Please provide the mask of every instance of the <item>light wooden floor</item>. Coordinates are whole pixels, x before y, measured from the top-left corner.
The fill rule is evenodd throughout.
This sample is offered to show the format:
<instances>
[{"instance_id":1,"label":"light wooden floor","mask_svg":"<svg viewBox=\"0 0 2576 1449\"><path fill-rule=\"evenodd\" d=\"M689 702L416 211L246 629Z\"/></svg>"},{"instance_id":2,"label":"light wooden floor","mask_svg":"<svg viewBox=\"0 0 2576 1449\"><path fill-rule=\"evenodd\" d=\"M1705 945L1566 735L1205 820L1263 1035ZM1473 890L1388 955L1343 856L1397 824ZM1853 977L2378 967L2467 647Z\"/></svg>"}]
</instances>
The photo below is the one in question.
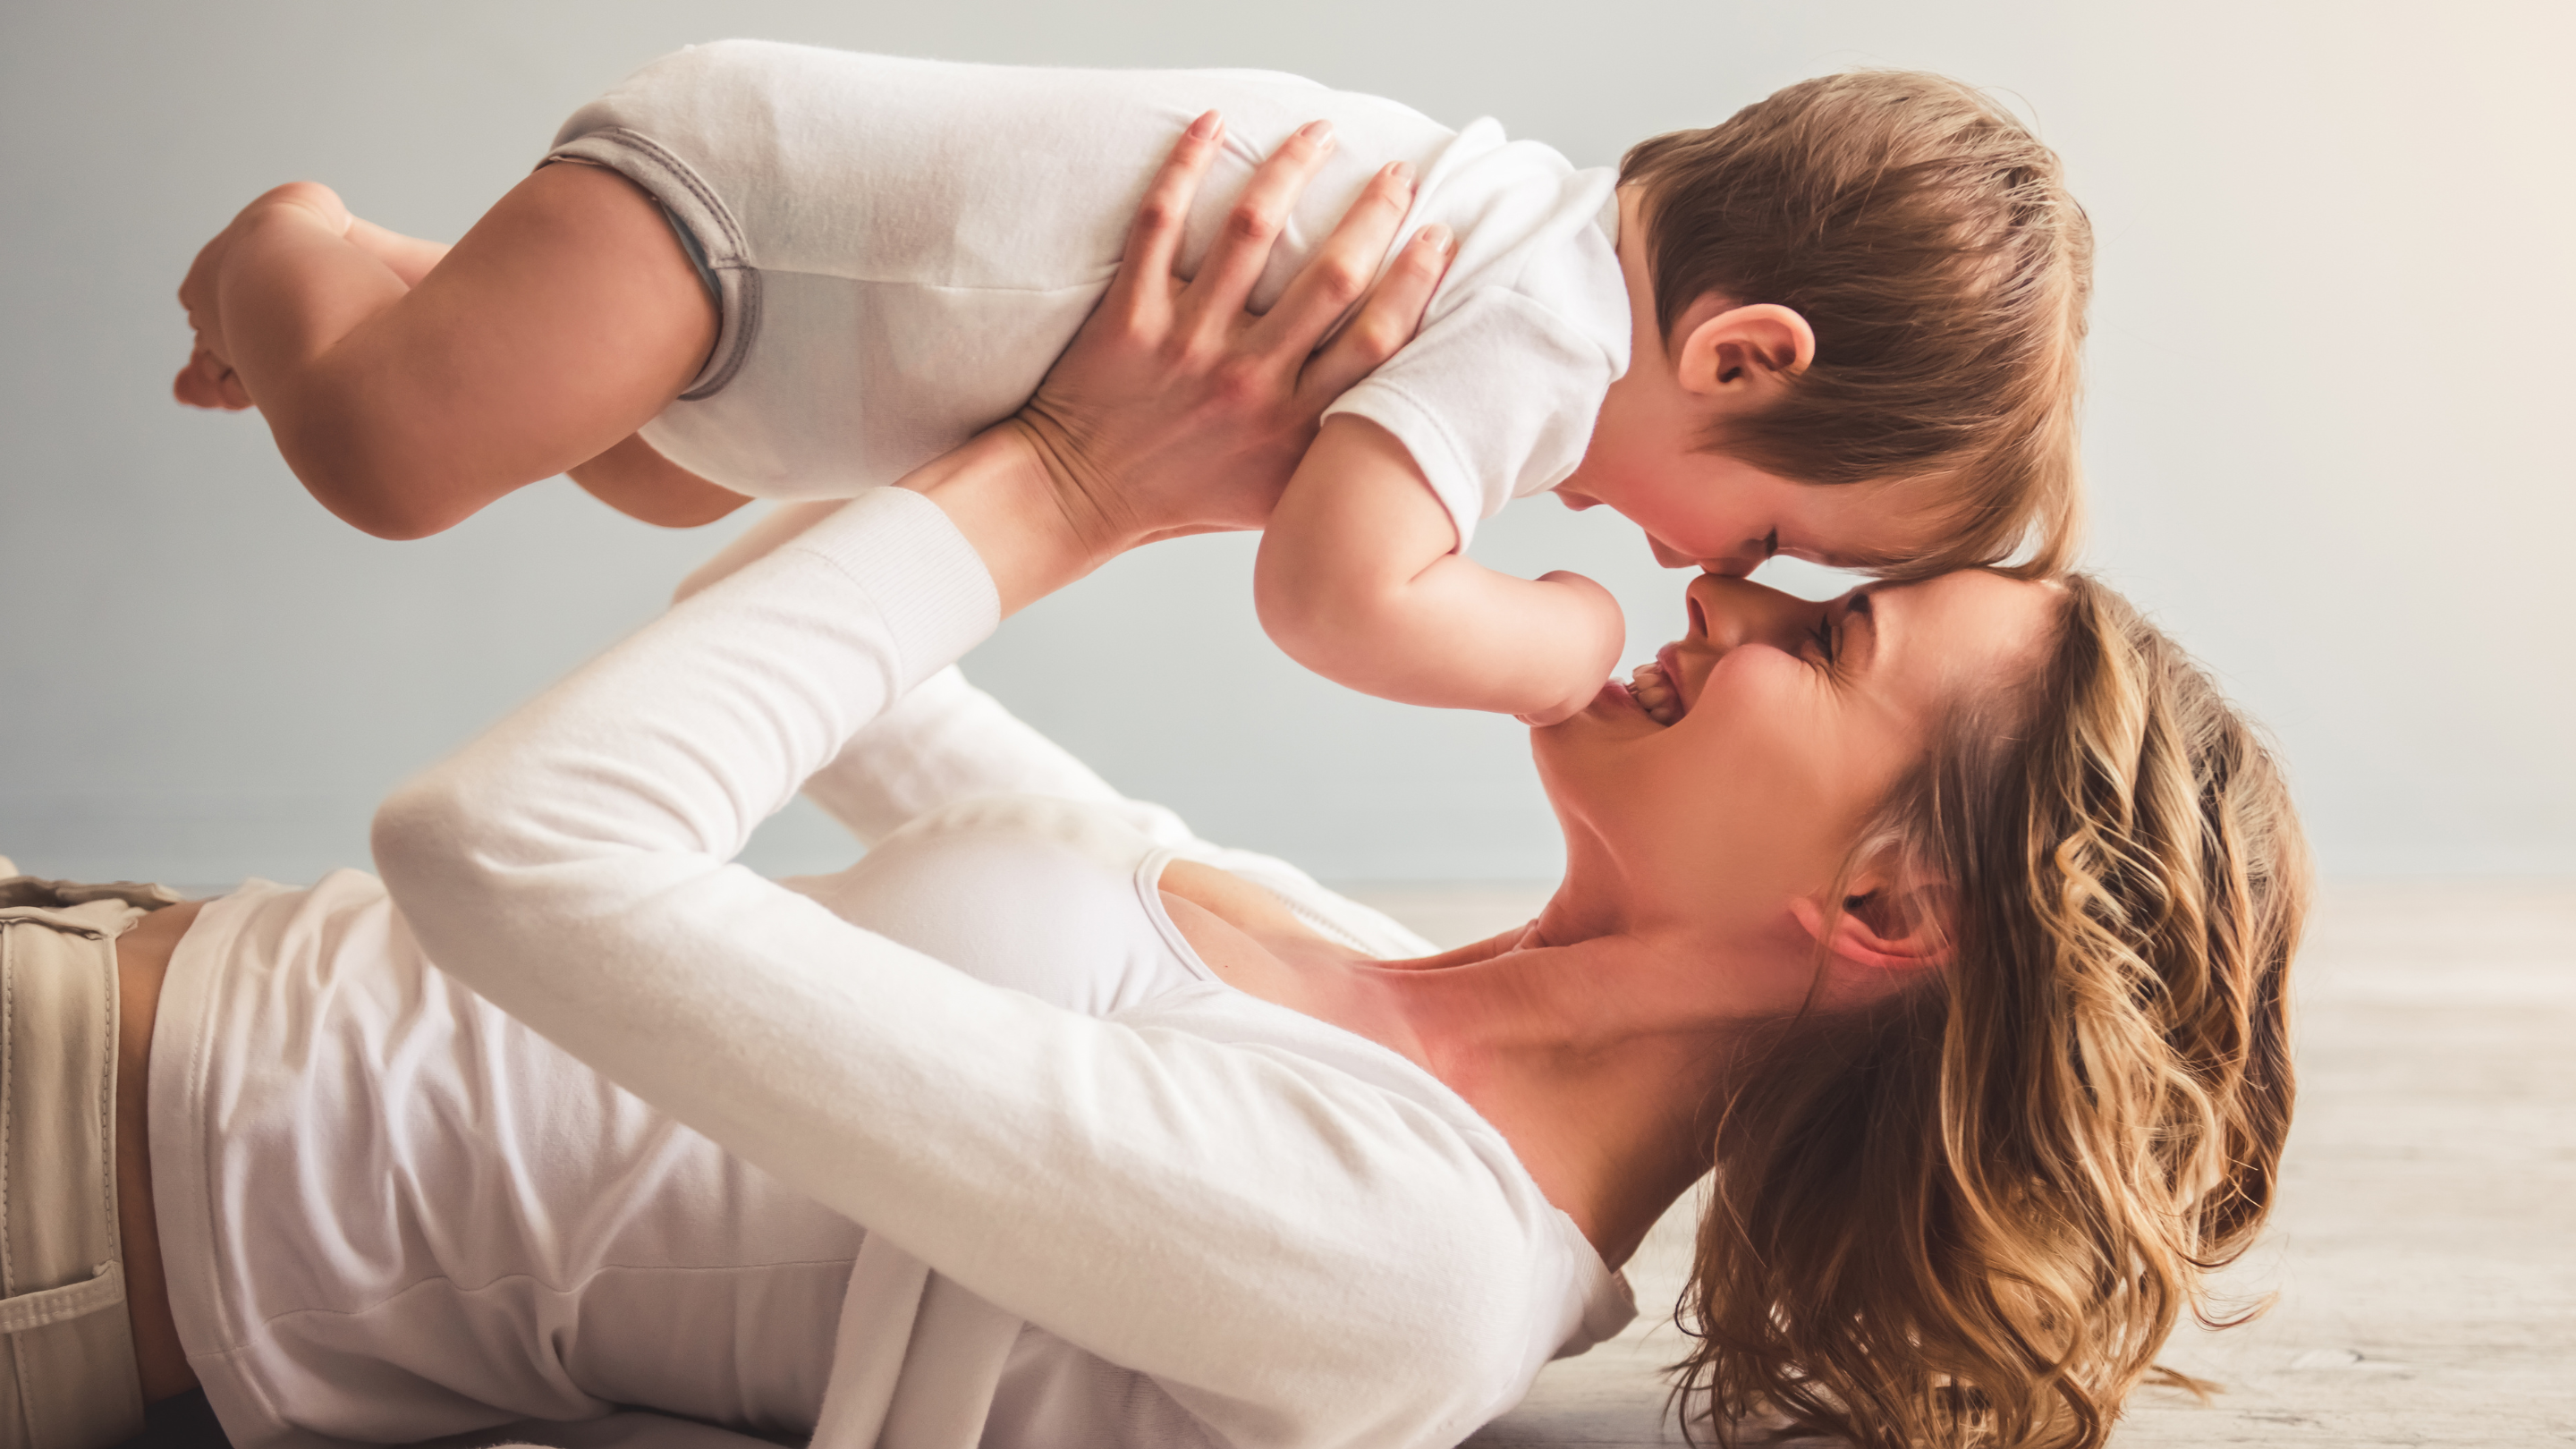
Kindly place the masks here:
<instances>
[{"instance_id":1,"label":"light wooden floor","mask_svg":"<svg viewBox=\"0 0 2576 1449\"><path fill-rule=\"evenodd\" d=\"M2164 1360L2227 1388L2210 1406L2175 1391L2142 1392L2113 1441L2121 1449L2220 1446L2522 1446L2576 1443L2576 882L2534 885L2372 885L2329 890L2296 973L2301 1097L2279 1208L2267 1239L2224 1283L2240 1299L2279 1295L2265 1318L2222 1334L2184 1329ZM1680 1444L1664 1414L1660 1370L1682 1342L1667 1317L1690 1246L1686 1222L1669 1217L1629 1269L1643 1312L1625 1336L1547 1370L1524 1405L1470 1441L1483 1449ZM1443 944L1478 938L1533 913L1533 892L1466 888L1355 891Z\"/></svg>"}]
</instances>

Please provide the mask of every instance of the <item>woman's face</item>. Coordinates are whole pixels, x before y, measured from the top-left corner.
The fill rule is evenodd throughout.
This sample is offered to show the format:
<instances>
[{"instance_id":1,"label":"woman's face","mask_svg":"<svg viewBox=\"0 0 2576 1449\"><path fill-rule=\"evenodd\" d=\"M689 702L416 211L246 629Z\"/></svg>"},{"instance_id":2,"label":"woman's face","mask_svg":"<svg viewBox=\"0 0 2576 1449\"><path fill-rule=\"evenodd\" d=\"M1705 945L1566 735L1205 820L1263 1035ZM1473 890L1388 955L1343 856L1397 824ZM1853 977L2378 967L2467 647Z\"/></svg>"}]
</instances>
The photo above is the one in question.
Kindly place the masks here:
<instances>
[{"instance_id":1,"label":"woman's face","mask_svg":"<svg viewBox=\"0 0 2576 1449\"><path fill-rule=\"evenodd\" d=\"M1924 752L1950 701L2009 683L2036 661L2057 617L2057 588L1967 570L1913 585L1867 587L1826 603L1810 603L1742 580L1702 574L1687 588L1688 628L1629 689L1609 685L1582 714L1532 735L1539 769L1567 836L1570 885L1622 919L1573 923L1586 930L1679 924L1741 940L1777 935L1803 941L1788 903L1828 891L1866 817Z\"/></svg>"}]
</instances>

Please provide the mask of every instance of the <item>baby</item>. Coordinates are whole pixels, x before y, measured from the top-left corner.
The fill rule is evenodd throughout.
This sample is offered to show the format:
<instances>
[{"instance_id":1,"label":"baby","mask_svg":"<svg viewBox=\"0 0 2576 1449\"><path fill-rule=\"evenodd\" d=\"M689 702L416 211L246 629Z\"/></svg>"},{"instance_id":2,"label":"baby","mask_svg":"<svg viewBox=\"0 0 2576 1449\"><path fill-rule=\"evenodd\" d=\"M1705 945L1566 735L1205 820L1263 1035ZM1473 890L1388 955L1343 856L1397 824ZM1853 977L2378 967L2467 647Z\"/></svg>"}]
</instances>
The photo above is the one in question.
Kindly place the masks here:
<instances>
[{"instance_id":1,"label":"baby","mask_svg":"<svg viewBox=\"0 0 2576 1449\"><path fill-rule=\"evenodd\" d=\"M1285 651L1329 678L1395 700L1562 720L1595 698L1624 643L1619 611L1603 589L1576 574L1525 580L1483 569L1464 553L1476 523L1516 497L1552 490L1572 508L1606 504L1643 526L1660 561L1742 574L1775 552L1908 576L2022 556L2025 570L2053 569L2069 550L2076 512L2075 408L2091 241L2051 152L1972 90L1920 73L1858 72L1795 84L1714 128L1648 139L1618 169L1583 170L1484 119L1454 132L1394 103L1272 73L1031 70L894 59L766 43L725 41L658 60L570 118L545 164L449 251L353 220L322 187L280 187L208 245L182 290L198 343L176 393L199 406L259 406L296 475L335 514L380 537L415 537L445 529L507 492L560 472L636 516L674 525L710 521L748 498L835 499L893 481L1019 408L1106 288L1154 161L1185 131L1220 146L1217 180L1283 145L1304 158L1313 182L1276 217L1198 193L1179 270L1192 273L1222 224L1278 229L1250 304L1266 309L1364 193L1407 209L1406 229L1454 252L1414 341L1335 402L1270 518L1255 572L1260 618Z\"/></svg>"}]
</instances>

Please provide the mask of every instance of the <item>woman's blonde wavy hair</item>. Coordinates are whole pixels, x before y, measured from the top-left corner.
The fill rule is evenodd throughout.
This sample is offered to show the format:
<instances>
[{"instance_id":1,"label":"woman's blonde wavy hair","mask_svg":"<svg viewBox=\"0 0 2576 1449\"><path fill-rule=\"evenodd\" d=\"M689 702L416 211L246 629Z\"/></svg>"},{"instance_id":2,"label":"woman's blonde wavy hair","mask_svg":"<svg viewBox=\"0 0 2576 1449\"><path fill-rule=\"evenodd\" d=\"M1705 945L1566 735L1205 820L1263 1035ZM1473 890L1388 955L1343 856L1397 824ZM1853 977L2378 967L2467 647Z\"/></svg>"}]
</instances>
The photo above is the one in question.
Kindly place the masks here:
<instances>
[{"instance_id":1,"label":"woman's blonde wavy hair","mask_svg":"<svg viewBox=\"0 0 2576 1449\"><path fill-rule=\"evenodd\" d=\"M2204 1276L2243 1252L2268 1214L2294 1097L2284 985L2311 891L2305 841L2273 753L2189 658L2109 589L2079 575L2066 580L2064 623L2044 665L2014 698L1960 711L1927 761L1892 795L1853 858L1893 862L1903 878L1947 883L1951 963L1884 1006L1787 1023L1715 1115L1712 1185L1680 1319L1696 1341L1673 1389L1688 1431L1741 1445L1755 1418L1841 1435L1865 1449L2098 1449L2132 1388L2152 1377L2198 1387L2152 1362L2184 1310L2220 1325Z\"/></svg>"}]
</instances>

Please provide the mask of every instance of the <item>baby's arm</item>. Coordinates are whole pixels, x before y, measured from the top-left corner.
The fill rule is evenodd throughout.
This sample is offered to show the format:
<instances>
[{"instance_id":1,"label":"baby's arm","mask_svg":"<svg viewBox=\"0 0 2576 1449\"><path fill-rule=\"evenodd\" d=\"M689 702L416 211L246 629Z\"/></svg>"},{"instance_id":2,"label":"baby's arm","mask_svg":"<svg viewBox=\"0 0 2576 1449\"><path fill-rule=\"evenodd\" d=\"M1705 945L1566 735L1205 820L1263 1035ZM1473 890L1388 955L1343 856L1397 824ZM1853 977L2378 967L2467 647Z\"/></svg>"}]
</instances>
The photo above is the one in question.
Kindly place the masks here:
<instances>
[{"instance_id":1,"label":"baby's arm","mask_svg":"<svg viewBox=\"0 0 2576 1449\"><path fill-rule=\"evenodd\" d=\"M553 166L524 180L443 257L429 244L363 233L329 189L300 183L263 195L201 253L180 291L199 343L175 390L182 401L211 406L258 405L291 469L334 514L379 537L416 537L442 530L517 487L581 466L593 491L648 518L692 477L659 459L632 456L634 431L672 399L702 363L715 332L714 307L653 201L625 179L594 167Z\"/></svg>"},{"instance_id":2,"label":"baby's arm","mask_svg":"<svg viewBox=\"0 0 2576 1449\"><path fill-rule=\"evenodd\" d=\"M1456 550L1456 526L1401 442L1366 418L1346 415L1329 418L1286 488L1263 539L1255 575L1259 614L1272 639L1300 663L1348 687L1409 704L1508 712L1534 724L1556 723L1585 707L1608 679L1625 641L1622 614L1606 590L1581 575L1559 572L1531 581L1490 571Z\"/></svg>"}]
</instances>

